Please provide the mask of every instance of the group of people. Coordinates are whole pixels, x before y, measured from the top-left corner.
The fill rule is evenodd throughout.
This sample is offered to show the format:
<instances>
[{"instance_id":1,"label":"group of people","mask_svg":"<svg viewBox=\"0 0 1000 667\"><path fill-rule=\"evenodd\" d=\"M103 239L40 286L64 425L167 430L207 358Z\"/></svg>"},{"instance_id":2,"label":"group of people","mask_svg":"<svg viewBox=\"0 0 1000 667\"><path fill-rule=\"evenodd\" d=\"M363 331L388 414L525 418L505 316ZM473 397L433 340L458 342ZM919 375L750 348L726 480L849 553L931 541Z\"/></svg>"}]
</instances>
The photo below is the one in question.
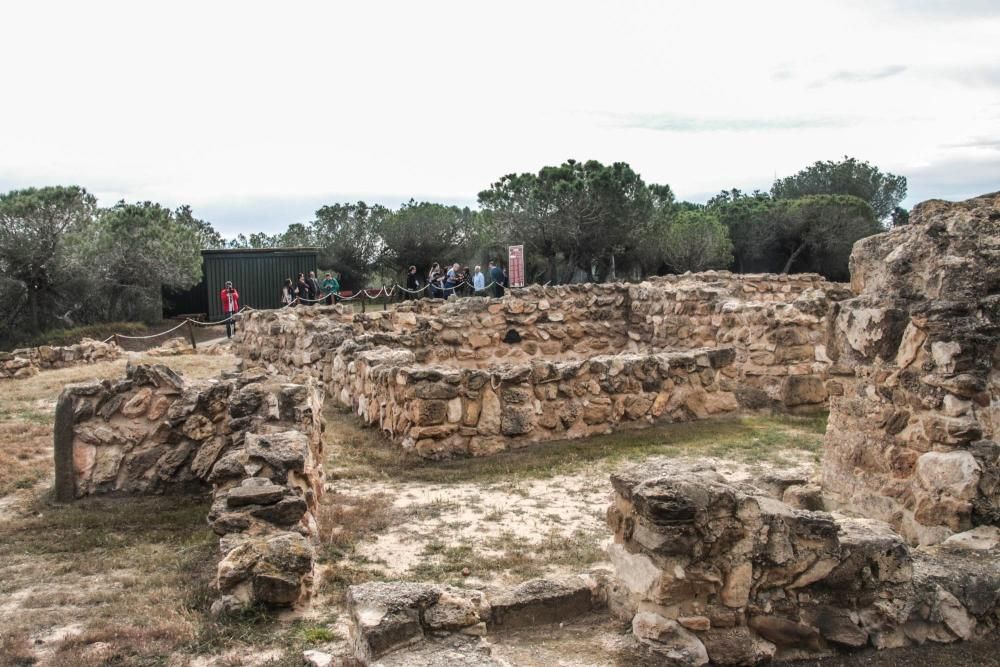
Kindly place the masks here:
<instances>
[{"instance_id":1,"label":"group of people","mask_svg":"<svg viewBox=\"0 0 1000 667\"><path fill-rule=\"evenodd\" d=\"M500 298L509 286L506 268L494 261L489 261L485 274L479 264L470 271L469 267L455 263L445 269L437 262L433 263L424 283L415 266L409 266L404 294L405 298L415 299L425 295L434 298L446 299L451 296L485 296ZM307 274L299 273L295 281L288 277L282 287L280 300L283 306L327 304L332 305L340 300L340 285L338 279L330 272L326 273L322 282L317 279L315 271L311 271ZM240 311L239 296L231 281L227 281L221 293L222 311L226 316L226 335L231 338L235 330L235 320L233 316Z\"/></svg>"},{"instance_id":2,"label":"group of people","mask_svg":"<svg viewBox=\"0 0 1000 667\"><path fill-rule=\"evenodd\" d=\"M426 282L422 282L416 267L412 265L408 269L406 289L406 296L411 299L419 298L426 288L426 294L431 298L446 299L452 295L463 296L491 296L497 298L502 297L508 284L507 270L497 263L490 261L485 274L479 264L470 271L469 267L455 263L445 269L437 262L433 263L426 276Z\"/></svg>"},{"instance_id":3,"label":"group of people","mask_svg":"<svg viewBox=\"0 0 1000 667\"><path fill-rule=\"evenodd\" d=\"M304 273L299 273L296 281L287 278L281 292L281 306L292 306L298 304L314 305L318 303L324 303L331 305L339 300L340 286L338 279L331 273L327 272L322 283L319 282L314 271L310 271L307 277Z\"/></svg>"}]
</instances>

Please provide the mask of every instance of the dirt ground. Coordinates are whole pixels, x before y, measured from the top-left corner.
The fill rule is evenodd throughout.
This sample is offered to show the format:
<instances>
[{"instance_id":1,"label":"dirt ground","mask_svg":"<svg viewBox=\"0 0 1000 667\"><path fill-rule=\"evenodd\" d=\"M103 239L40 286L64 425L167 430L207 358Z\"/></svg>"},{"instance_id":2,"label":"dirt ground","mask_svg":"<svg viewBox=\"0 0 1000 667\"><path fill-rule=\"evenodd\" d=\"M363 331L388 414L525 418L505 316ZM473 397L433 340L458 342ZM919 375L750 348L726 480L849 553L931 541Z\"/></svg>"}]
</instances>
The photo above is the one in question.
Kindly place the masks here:
<instances>
[{"instance_id":1,"label":"dirt ground","mask_svg":"<svg viewBox=\"0 0 1000 667\"><path fill-rule=\"evenodd\" d=\"M806 475L815 470L825 421L822 417L752 417L662 426L576 441L547 443L490 458L433 463L411 458L347 414L326 412L327 492L322 501L318 591L309 610L276 615L255 610L214 621L208 614L218 541L206 524L208 497L92 498L66 506L50 503L52 418L56 397L64 384L95 378L121 378L124 361L40 373L31 379L0 382L0 667L15 665L144 665L214 667L301 665L303 649L320 649L345 659L349 654L344 597L349 584L397 577L490 589L546 574L576 573L603 566L609 473L620 465L655 455L714 459L725 476L740 480L775 468L792 469ZM491 656L510 665L586 667L632 664L622 651L626 630L597 614L569 624L488 637ZM166 364L191 377L210 377L236 363L229 355L187 354L145 359ZM919 651L924 664L992 664L992 652L971 645L948 648L937 663L934 651ZM901 665L919 653L904 654L894 663L887 652L861 662L820 662L824 665Z\"/></svg>"}]
</instances>

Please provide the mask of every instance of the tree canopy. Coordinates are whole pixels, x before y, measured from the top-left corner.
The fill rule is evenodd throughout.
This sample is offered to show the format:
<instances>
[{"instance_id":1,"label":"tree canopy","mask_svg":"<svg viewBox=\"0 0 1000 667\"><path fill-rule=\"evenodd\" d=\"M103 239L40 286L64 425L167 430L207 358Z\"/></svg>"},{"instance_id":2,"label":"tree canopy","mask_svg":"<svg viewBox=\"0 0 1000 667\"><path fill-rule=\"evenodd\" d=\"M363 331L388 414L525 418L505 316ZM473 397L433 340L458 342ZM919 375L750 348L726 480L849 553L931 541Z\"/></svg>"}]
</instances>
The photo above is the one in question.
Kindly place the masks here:
<instances>
[{"instance_id":1,"label":"tree canopy","mask_svg":"<svg viewBox=\"0 0 1000 667\"><path fill-rule=\"evenodd\" d=\"M116 318L159 319L161 287L186 288L200 280L200 249L318 247L320 268L338 272L345 290L401 280L409 264L425 273L432 263L480 265L506 258L507 245L524 245L527 282L560 282L632 279L663 273L727 268L739 272L779 272L814 271L836 280L847 280L849 255L856 240L883 230L883 222L907 224L907 211L899 206L906 193L906 179L849 156L838 161L817 162L794 175L776 180L769 192L726 189L702 204L678 200L669 185L647 183L628 163L569 160L531 172L506 174L478 194L479 209L412 200L395 210L363 201L323 205L309 221L294 222L280 233L247 230L227 240L185 205L173 210L153 202L120 203L103 210L85 189L76 186L21 189L0 195L0 339L20 330L36 331L65 322L85 323Z\"/></svg>"},{"instance_id":2,"label":"tree canopy","mask_svg":"<svg viewBox=\"0 0 1000 667\"><path fill-rule=\"evenodd\" d=\"M851 195L867 202L872 209L877 220L886 220L907 194L907 178L889 173L883 173L875 165L846 156L840 162L819 161L791 176L776 180L771 188L771 195L776 199L793 199L808 195Z\"/></svg>"}]
</instances>

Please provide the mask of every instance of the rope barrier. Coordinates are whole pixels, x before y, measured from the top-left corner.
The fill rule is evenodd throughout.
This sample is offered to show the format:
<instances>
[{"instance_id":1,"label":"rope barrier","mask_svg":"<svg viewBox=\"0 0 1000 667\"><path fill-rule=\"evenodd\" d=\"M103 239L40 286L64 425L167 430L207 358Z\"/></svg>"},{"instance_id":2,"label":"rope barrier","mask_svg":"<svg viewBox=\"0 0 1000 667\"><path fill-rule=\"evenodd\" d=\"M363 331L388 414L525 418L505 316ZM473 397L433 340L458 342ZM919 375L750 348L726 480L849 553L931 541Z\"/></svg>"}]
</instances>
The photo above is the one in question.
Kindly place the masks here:
<instances>
[{"instance_id":1,"label":"rope barrier","mask_svg":"<svg viewBox=\"0 0 1000 667\"><path fill-rule=\"evenodd\" d=\"M460 283L449 287L427 284L415 290L411 290L396 283L390 288L383 286L372 294L365 288L348 297L340 296L334 293L323 294L317 299L310 299L306 297L296 297L289 303L283 303L278 309L283 309L299 304L313 304L323 302L333 295L336 299L335 303L350 302L362 297L373 300L383 297L390 298L398 291L409 294L417 294L431 289L451 295L457 295L457 290L466 287L470 287L476 292L484 292L498 285L498 281L491 281L480 289L476 289L475 285L464 280ZM129 340L145 340L159 337L173 332L187 324L202 326L217 326L229 323L237 316L249 311L258 311L254 308L246 304L237 312L222 320L211 322L204 322L185 317L177 326L165 331L145 336L131 336L120 334L114 334L100 342L107 343L117 338ZM504 287L509 290L520 289L527 289L531 286ZM550 285L552 281L548 281L541 286L546 287Z\"/></svg>"}]
</instances>

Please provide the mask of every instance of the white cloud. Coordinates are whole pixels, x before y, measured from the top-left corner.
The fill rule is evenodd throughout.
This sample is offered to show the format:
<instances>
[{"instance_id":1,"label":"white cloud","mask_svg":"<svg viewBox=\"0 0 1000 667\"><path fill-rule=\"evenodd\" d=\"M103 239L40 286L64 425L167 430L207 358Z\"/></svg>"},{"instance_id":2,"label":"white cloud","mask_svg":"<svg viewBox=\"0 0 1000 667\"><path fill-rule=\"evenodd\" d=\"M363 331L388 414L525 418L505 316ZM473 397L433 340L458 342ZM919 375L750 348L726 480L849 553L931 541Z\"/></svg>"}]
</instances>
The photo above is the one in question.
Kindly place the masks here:
<instances>
[{"instance_id":1,"label":"white cloud","mask_svg":"<svg viewBox=\"0 0 1000 667\"><path fill-rule=\"evenodd\" d=\"M944 165L978 185L982 148L957 146L996 137L1000 128L1000 14L983 3L922 3L913 11L897 3L705 2L516 2L497 4L458 2L275 3L251 2L32 2L7 6L0 36L6 98L0 106L0 187L72 182L86 185L107 204L120 197L192 204L227 232L281 229L290 222L307 219L318 203L363 198L394 204L413 196L467 203L504 172L534 170L570 157L629 162L649 181L670 183L681 196L694 197L728 187L759 188L818 159L853 155L898 173ZM922 190L940 180L919 178L911 184L911 202L942 193Z\"/></svg>"}]
</instances>

